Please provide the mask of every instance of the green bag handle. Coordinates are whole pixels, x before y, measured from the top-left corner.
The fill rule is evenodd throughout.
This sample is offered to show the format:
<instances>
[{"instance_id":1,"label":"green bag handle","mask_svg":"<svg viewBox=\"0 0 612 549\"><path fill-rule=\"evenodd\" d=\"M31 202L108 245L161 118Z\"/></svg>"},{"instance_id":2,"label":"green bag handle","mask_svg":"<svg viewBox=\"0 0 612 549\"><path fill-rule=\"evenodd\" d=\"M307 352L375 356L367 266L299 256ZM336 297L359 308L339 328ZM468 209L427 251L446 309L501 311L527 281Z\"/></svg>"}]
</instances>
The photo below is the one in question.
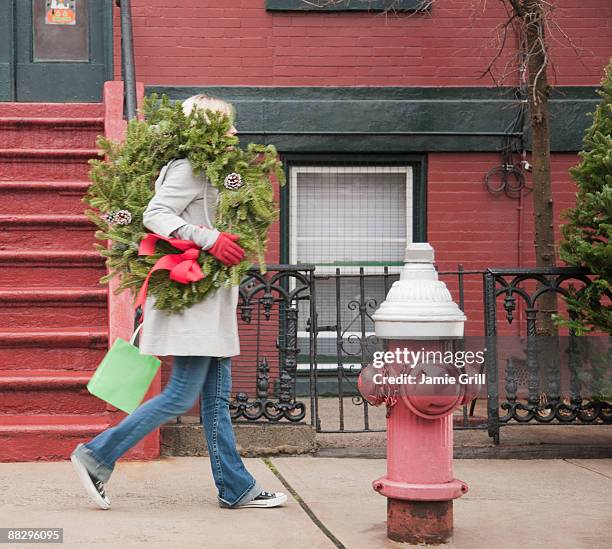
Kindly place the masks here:
<instances>
[{"instance_id":1,"label":"green bag handle","mask_svg":"<svg viewBox=\"0 0 612 549\"><path fill-rule=\"evenodd\" d=\"M129 341L130 344L133 345L137 347L135 344L135 341L138 335L138 334L144 323L145 322L140 322L134 331Z\"/></svg>"}]
</instances>

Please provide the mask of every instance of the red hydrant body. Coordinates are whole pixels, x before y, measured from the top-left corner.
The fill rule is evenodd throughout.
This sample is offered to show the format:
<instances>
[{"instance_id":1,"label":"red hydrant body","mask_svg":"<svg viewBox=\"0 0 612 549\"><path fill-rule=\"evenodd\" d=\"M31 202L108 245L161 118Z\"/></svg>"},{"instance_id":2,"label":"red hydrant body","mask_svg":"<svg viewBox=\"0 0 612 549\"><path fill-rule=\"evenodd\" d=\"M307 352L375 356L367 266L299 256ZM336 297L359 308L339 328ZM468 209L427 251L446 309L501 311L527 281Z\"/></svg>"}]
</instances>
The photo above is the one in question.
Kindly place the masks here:
<instances>
[{"instance_id":1,"label":"red hydrant body","mask_svg":"<svg viewBox=\"0 0 612 549\"><path fill-rule=\"evenodd\" d=\"M460 395L456 405L452 405L453 396L448 397L447 405L453 407L449 410L433 412L416 408L415 403L411 403L411 409L407 404L408 397L404 396L393 406L387 419L387 474L373 482L373 489L388 498L387 532L391 540L418 543L444 543L451 538L453 527L452 500L461 496L469 490L463 481L454 478L453 467L453 429L452 412L464 401ZM388 349L392 351L399 347L406 348L407 342L391 341Z\"/></svg>"},{"instance_id":2,"label":"red hydrant body","mask_svg":"<svg viewBox=\"0 0 612 549\"><path fill-rule=\"evenodd\" d=\"M436 544L450 541L453 529L452 501L468 491L467 485L453 476L453 412L467 402L471 395L465 386L458 384L435 387L417 383L385 388L386 394L394 393L394 398L386 400L389 411L387 419L387 474L373 482L373 488L388 499L387 532L390 539L403 542ZM433 265L433 249L427 243L409 244L406 253L406 263L398 282L394 283L386 299L374 315L377 337L387 340L387 352L405 354L404 350L416 352L449 350L452 339L462 336L465 317L453 301L444 283L439 281ZM398 364L396 360L385 373L396 375L401 372L412 375L415 382L444 373L451 375L456 370L452 364Z\"/></svg>"}]
</instances>

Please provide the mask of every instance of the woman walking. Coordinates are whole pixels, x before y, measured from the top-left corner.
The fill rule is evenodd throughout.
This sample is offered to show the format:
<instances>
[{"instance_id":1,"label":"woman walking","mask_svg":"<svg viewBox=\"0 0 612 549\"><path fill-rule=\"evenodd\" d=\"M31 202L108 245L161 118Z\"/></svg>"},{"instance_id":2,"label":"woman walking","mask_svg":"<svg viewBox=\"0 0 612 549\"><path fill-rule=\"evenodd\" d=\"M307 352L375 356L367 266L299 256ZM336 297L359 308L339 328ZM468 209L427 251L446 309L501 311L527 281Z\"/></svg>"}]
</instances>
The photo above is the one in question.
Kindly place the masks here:
<instances>
[{"instance_id":1,"label":"woman walking","mask_svg":"<svg viewBox=\"0 0 612 549\"><path fill-rule=\"evenodd\" d=\"M246 469L238 453L229 410L229 400L231 389L231 357L240 353L236 311L239 292L237 286L217 289L200 302L176 315L154 308L155 297L146 297L139 347L142 353L173 357L171 378L161 393L143 404L114 427L107 429L85 444L79 444L71 455L71 460L80 480L93 501L102 509L110 509L110 503L105 487L118 459L154 429L191 409L199 398L202 421L220 506L228 508L257 507L277 507L287 500L286 494L265 491ZM244 258L244 251L237 242L237 235L213 229L218 191L205 177L195 174L187 158L171 160L162 170L155 184L155 194L142 215L145 228L162 236L190 240L226 266L236 265ZM203 95L196 95L182 103L186 115L196 108L220 111L233 118L234 110L232 104ZM237 130L232 126L230 136Z\"/></svg>"}]
</instances>

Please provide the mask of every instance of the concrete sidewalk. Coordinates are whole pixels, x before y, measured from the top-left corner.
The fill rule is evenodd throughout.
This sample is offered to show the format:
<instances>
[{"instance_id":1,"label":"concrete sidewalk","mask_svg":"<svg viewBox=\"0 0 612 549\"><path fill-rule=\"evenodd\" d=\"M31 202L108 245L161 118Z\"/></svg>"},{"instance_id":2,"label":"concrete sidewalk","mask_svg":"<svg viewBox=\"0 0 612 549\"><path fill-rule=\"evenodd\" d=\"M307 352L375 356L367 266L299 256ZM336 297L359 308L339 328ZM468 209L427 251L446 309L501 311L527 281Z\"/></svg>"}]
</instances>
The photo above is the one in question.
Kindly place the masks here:
<instances>
[{"instance_id":1,"label":"concrete sidewalk","mask_svg":"<svg viewBox=\"0 0 612 549\"><path fill-rule=\"evenodd\" d=\"M388 541L385 534L386 500L371 489L371 481L385 473L385 460L288 457L266 459L245 459L248 468L267 490L286 490L276 471L296 494L283 508L226 510L218 508L208 458L166 458L152 462L119 462L107 489L113 503L110 511L97 510L86 498L69 463L0 463L0 527L64 527L64 547L241 549L249 546L284 549L334 548L363 549L410 547ZM612 460L472 460L456 460L456 475L470 485L470 493L455 502L455 538L448 548L483 549L522 549L546 547L580 549L608 548L612 546ZM32 545L0 545L8 547L28 547Z\"/></svg>"}]
</instances>

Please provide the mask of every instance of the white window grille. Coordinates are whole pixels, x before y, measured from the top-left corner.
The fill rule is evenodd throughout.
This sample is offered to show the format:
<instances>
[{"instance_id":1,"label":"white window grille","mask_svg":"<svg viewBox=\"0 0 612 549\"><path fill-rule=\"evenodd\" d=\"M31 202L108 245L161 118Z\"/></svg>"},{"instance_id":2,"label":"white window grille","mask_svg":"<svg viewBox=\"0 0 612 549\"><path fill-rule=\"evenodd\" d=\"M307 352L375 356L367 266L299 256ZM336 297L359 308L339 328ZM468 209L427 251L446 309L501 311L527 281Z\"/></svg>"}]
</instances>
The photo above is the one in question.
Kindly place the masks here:
<instances>
[{"instance_id":1,"label":"white window grille","mask_svg":"<svg viewBox=\"0 0 612 549\"><path fill-rule=\"evenodd\" d=\"M324 275L335 275L337 267L342 274L358 274L362 267L365 275L381 275L386 265L390 274L397 275L403 262L406 243L412 241L413 211L413 175L411 166L344 166L292 166L290 170L289 205L290 238L289 253L290 263L313 263L316 267L316 302L319 326L335 325L338 318L335 278L324 279ZM340 314L345 348L351 352L359 352L357 340L350 335L361 336L360 322L356 320L358 312L348 307L349 302L360 300L360 283L358 277L341 279ZM319 370L336 369L336 332L320 330L318 338ZM380 303L385 297L383 276L366 276L364 294ZM308 311L300 311L299 346L307 350L308 334L304 329ZM346 357L345 367L358 365L359 357ZM373 335L373 323L366 321L366 337Z\"/></svg>"},{"instance_id":2,"label":"white window grille","mask_svg":"<svg viewBox=\"0 0 612 549\"><path fill-rule=\"evenodd\" d=\"M334 273L336 267L341 267L343 273L358 272L362 266L366 273L382 272L384 266L391 266L390 272L398 272L403 260L406 243L412 240L412 170L410 166L297 166L291 168L290 181L290 263L314 263L317 267L317 274Z\"/></svg>"}]
</instances>

